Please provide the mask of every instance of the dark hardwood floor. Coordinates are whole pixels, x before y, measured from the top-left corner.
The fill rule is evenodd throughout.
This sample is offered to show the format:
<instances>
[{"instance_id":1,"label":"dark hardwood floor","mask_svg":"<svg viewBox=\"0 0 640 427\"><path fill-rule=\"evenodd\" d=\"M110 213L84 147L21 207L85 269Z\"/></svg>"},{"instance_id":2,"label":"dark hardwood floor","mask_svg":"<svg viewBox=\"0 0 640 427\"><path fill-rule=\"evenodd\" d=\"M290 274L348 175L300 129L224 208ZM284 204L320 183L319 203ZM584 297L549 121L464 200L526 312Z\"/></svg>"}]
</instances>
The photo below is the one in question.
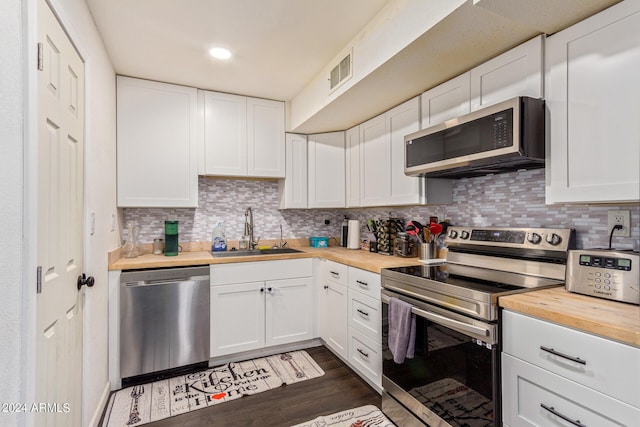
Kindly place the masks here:
<instances>
[{"instance_id":1,"label":"dark hardwood floor","mask_svg":"<svg viewBox=\"0 0 640 427\"><path fill-rule=\"evenodd\" d=\"M308 421L321 415L327 415L347 409L369 404L380 407L381 399L380 395L361 379L326 348L322 346L306 349L325 372L324 376L271 390L255 395L245 396L239 399L147 424L146 426L155 427L183 426L187 427L206 426L220 427L275 426L289 426Z\"/></svg>"}]
</instances>

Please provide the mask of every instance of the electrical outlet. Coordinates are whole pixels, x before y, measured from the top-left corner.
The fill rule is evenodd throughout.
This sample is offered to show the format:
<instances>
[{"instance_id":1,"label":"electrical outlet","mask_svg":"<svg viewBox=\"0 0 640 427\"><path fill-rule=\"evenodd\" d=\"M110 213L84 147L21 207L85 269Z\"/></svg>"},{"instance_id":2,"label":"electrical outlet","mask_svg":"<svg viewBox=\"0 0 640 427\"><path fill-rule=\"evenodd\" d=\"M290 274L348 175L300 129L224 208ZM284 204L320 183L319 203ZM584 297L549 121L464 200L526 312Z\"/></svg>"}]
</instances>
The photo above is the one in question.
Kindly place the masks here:
<instances>
[{"instance_id":1,"label":"electrical outlet","mask_svg":"<svg viewBox=\"0 0 640 427\"><path fill-rule=\"evenodd\" d=\"M630 211L626 210L622 210L618 211L608 211L608 233L610 233L613 227L618 224L622 225L622 229L614 231L613 236L622 237L630 237Z\"/></svg>"}]
</instances>

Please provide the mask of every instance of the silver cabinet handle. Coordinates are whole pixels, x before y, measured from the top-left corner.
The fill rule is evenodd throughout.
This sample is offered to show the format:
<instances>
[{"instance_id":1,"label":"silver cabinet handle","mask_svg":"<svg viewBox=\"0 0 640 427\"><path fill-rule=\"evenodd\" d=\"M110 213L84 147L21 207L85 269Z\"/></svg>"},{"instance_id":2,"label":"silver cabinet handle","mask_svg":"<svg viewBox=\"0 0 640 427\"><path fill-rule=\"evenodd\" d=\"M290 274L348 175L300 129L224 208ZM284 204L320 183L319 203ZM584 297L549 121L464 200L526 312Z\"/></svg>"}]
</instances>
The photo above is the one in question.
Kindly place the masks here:
<instances>
[{"instance_id":1,"label":"silver cabinet handle","mask_svg":"<svg viewBox=\"0 0 640 427\"><path fill-rule=\"evenodd\" d=\"M360 309L357 309L357 312L365 316L369 316L369 313L366 312Z\"/></svg>"},{"instance_id":2,"label":"silver cabinet handle","mask_svg":"<svg viewBox=\"0 0 640 427\"><path fill-rule=\"evenodd\" d=\"M540 346L540 349L551 354L555 355L574 362L579 364L586 365L586 361L581 359L578 357L574 357L557 351L552 348L549 348L544 346Z\"/></svg>"},{"instance_id":3,"label":"silver cabinet handle","mask_svg":"<svg viewBox=\"0 0 640 427\"><path fill-rule=\"evenodd\" d=\"M461 322L433 313L422 310L415 307L411 307L411 312L419 316L440 324L444 326L450 327L455 330L460 330L476 334L483 336L489 336L490 334L489 330L472 325Z\"/></svg>"},{"instance_id":4,"label":"silver cabinet handle","mask_svg":"<svg viewBox=\"0 0 640 427\"><path fill-rule=\"evenodd\" d=\"M369 358L368 357L370 356L362 350L358 348L357 347L357 351L365 357Z\"/></svg>"},{"instance_id":5,"label":"silver cabinet handle","mask_svg":"<svg viewBox=\"0 0 640 427\"><path fill-rule=\"evenodd\" d=\"M556 416L557 416L566 421L578 427L586 427L586 425L582 423L578 420L574 420L565 415L562 414L555 410L554 407L545 405L546 404L541 403L540 406L544 409Z\"/></svg>"},{"instance_id":6,"label":"silver cabinet handle","mask_svg":"<svg viewBox=\"0 0 640 427\"><path fill-rule=\"evenodd\" d=\"M368 287L368 283L367 282L359 281L361 280L356 280L356 283L365 287Z\"/></svg>"}]
</instances>

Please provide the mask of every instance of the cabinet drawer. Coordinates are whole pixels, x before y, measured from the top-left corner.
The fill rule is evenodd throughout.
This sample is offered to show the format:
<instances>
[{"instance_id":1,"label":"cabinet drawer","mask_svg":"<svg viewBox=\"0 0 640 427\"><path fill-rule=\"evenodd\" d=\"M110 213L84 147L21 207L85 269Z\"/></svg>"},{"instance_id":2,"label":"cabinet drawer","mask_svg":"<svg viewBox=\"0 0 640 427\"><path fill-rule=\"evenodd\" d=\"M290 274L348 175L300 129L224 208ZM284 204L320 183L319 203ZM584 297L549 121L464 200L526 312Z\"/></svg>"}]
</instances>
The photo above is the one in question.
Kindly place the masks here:
<instances>
[{"instance_id":1,"label":"cabinet drawer","mask_svg":"<svg viewBox=\"0 0 640 427\"><path fill-rule=\"evenodd\" d=\"M522 426L564 426L577 425L605 427L636 426L640 415L640 409L636 408L533 365L503 353L502 358L503 368L502 390L504 423L513 427Z\"/></svg>"},{"instance_id":2,"label":"cabinet drawer","mask_svg":"<svg viewBox=\"0 0 640 427\"><path fill-rule=\"evenodd\" d=\"M304 259L261 261L223 264L211 265L211 284L215 286L220 285L258 281L277 280L304 277L310 277L313 275L312 258L306 258Z\"/></svg>"},{"instance_id":3,"label":"cabinet drawer","mask_svg":"<svg viewBox=\"0 0 640 427\"><path fill-rule=\"evenodd\" d=\"M508 311L503 311L503 338L504 352L610 396L640 408L640 394L636 391L640 380L640 349L541 320ZM575 361L568 358L581 359Z\"/></svg>"},{"instance_id":4,"label":"cabinet drawer","mask_svg":"<svg viewBox=\"0 0 640 427\"><path fill-rule=\"evenodd\" d=\"M380 300L375 299L349 288L348 292L349 298L349 325L363 334L376 343L381 343L381 304Z\"/></svg>"},{"instance_id":5,"label":"cabinet drawer","mask_svg":"<svg viewBox=\"0 0 640 427\"><path fill-rule=\"evenodd\" d=\"M340 284L344 286L348 286L348 266L343 264L338 263L331 261L325 261L323 273L325 278L332 281Z\"/></svg>"},{"instance_id":6,"label":"cabinet drawer","mask_svg":"<svg viewBox=\"0 0 640 427\"><path fill-rule=\"evenodd\" d=\"M381 345L372 341L362 334L353 328L350 328L349 360L352 367L356 369L359 373L363 375L380 388L381 386L382 359L381 354Z\"/></svg>"},{"instance_id":7,"label":"cabinet drawer","mask_svg":"<svg viewBox=\"0 0 640 427\"><path fill-rule=\"evenodd\" d=\"M381 282L380 275L375 273L353 267L349 267L349 286L350 288L361 292L373 298L380 299Z\"/></svg>"}]
</instances>

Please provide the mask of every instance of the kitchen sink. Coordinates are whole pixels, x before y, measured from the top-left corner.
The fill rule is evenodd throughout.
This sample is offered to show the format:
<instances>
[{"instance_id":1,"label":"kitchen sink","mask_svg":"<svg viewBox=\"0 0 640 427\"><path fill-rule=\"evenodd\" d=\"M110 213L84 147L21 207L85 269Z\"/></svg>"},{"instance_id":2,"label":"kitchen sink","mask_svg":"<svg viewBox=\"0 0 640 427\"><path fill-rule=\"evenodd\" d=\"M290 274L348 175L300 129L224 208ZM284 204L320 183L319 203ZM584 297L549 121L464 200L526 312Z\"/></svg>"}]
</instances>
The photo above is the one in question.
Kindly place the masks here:
<instances>
[{"instance_id":1,"label":"kitchen sink","mask_svg":"<svg viewBox=\"0 0 640 427\"><path fill-rule=\"evenodd\" d=\"M239 251L212 252L211 253L214 258L238 257L245 256L266 255L281 254L285 254L302 253L302 251L296 249L290 248L267 248L267 249Z\"/></svg>"}]
</instances>

